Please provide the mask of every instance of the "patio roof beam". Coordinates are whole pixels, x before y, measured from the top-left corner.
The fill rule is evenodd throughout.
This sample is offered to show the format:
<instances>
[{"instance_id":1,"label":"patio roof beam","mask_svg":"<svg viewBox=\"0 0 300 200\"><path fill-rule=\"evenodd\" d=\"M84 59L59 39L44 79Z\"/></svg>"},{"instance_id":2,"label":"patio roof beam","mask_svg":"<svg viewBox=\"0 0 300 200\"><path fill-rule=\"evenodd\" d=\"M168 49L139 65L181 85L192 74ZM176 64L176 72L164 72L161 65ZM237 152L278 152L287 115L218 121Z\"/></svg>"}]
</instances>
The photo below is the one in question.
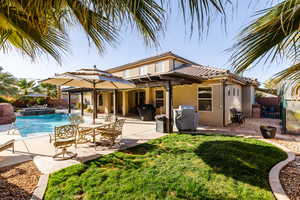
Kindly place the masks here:
<instances>
[{"instance_id":1,"label":"patio roof beam","mask_svg":"<svg viewBox=\"0 0 300 200\"><path fill-rule=\"evenodd\" d=\"M167 131L168 133L172 133L173 131L173 123L172 110L173 104L172 106L173 102L173 84L172 86L171 81L168 81L166 85L165 84L166 94L166 109L167 125Z\"/></svg>"},{"instance_id":2,"label":"patio roof beam","mask_svg":"<svg viewBox=\"0 0 300 200\"><path fill-rule=\"evenodd\" d=\"M83 92L80 92L81 102L81 116L84 116L84 110L83 97Z\"/></svg>"},{"instance_id":3,"label":"patio roof beam","mask_svg":"<svg viewBox=\"0 0 300 200\"><path fill-rule=\"evenodd\" d=\"M68 92L68 113L71 113L71 94L72 93Z\"/></svg>"}]
</instances>

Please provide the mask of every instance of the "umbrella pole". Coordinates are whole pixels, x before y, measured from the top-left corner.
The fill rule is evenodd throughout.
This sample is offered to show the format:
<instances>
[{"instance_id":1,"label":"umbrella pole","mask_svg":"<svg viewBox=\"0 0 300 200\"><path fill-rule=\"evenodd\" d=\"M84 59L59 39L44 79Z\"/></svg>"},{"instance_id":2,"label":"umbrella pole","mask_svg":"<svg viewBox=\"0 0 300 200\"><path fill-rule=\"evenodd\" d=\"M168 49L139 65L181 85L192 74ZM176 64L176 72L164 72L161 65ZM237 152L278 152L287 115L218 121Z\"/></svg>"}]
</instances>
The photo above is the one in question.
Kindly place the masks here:
<instances>
[{"instance_id":1,"label":"umbrella pole","mask_svg":"<svg viewBox=\"0 0 300 200\"><path fill-rule=\"evenodd\" d=\"M93 124L95 124L95 120L97 112L96 107L96 94L95 83L93 83Z\"/></svg>"}]
</instances>

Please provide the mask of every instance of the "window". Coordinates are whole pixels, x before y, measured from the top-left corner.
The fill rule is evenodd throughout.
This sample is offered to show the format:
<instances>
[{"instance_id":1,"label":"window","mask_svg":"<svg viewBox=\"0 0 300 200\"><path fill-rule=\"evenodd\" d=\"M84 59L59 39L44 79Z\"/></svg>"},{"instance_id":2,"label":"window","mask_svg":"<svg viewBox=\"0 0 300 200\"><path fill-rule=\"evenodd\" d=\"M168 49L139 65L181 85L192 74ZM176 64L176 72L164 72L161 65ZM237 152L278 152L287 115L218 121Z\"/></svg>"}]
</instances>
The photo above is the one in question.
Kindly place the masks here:
<instances>
[{"instance_id":1,"label":"window","mask_svg":"<svg viewBox=\"0 0 300 200\"><path fill-rule=\"evenodd\" d=\"M158 62L160 63L156 63L155 66L155 72L158 73L164 72L164 62Z\"/></svg>"},{"instance_id":2,"label":"window","mask_svg":"<svg viewBox=\"0 0 300 200\"><path fill-rule=\"evenodd\" d=\"M230 96L230 88L228 88L228 96Z\"/></svg>"},{"instance_id":3,"label":"window","mask_svg":"<svg viewBox=\"0 0 300 200\"><path fill-rule=\"evenodd\" d=\"M199 88L198 89L198 110L201 111L212 111L212 88L210 87L201 87Z\"/></svg>"},{"instance_id":4,"label":"window","mask_svg":"<svg viewBox=\"0 0 300 200\"><path fill-rule=\"evenodd\" d=\"M103 94L99 94L98 99L98 104L99 106L103 106Z\"/></svg>"},{"instance_id":5,"label":"window","mask_svg":"<svg viewBox=\"0 0 300 200\"><path fill-rule=\"evenodd\" d=\"M240 91L238 87L237 90L237 96L241 95L239 93Z\"/></svg>"},{"instance_id":6,"label":"window","mask_svg":"<svg viewBox=\"0 0 300 200\"><path fill-rule=\"evenodd\" d=\"M123 70L123 76L124 78L128 78L129 76L129 70L125 70L124 72Z\"/></svg>"},{"instance_id":7,"label":"window","mask_svg":"<svg viewBox=\"0 0 300 200\"><path fill-rule=\"evenodd\" d=\"M235 96L235 88L233 88L233 96Z\"/></svg>"},{"instance_id":8,"label":"window","mask_svg":"<svg viewBox=\"0 0 300 200\"><path fill-rule=\"evenodd\" d=\"M156 90L155 93L155 104L156 108L159 108L164 106L164 91L162 90Z\"/></svg>"},{"instance_id":9,"label":"window","mask_svg":"<svg viewBox=\"0 0 300 200\"><path fill-rule=\"evenodd\" d=\"M146 75L147 73L147 66L141 66L139 69L139 75Z\"/></svg>"}]
</instances>

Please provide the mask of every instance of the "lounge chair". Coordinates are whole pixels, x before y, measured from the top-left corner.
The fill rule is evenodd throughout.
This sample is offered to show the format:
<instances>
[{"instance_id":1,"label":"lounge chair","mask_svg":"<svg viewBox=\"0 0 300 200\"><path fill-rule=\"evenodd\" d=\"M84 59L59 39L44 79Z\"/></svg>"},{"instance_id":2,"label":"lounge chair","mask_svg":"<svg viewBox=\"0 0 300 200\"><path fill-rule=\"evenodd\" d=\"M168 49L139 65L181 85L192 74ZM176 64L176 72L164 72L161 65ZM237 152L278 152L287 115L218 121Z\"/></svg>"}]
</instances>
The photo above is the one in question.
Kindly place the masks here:
<instances>
[{"instance_id":1,"label":"lounge chair","mask_svg":"<svg viewBox=\"0 0 300 200\"><path fill-rule=\"evenodd\" d=\"M14 149L14 144L15 140L13 139L11 140L9 140L3 144L0 144L0 152L5 150L9 148L13 148L12 149L13 154L15 152Z\"/></svg>"},{"instance_id":2,"label":"lounge chair","mask_svg":"<svg viewBox=\"0 0 300 200\"><path fill-rule=\"evenodd\" d=\"M125 120L126 119L120 119L118 120L110 123L104 124L100 127L95 129L95 134L96 136L99 135L104 138L108 140L111 144L111 146L115 145L115 142L117 138L121 135L122 135L122 131Z\"/></svg>"},{"instance_id":3,"label":"lounge chair","mask_svg":"<svg viewBox=\"0 0 300 200\"><path fill-rule=\"evenodd\" d=\"M69 159L75 157L76 157L77 154L74 153L66 150L73 145L75 145L76 148L76 141L77 129L77 125L65 125L63 126L55 127L55 131L54 135L53 144L56 150L56 152L60 149L61 151L57 153L53 156L54 159L61 160ZM52 138L50 136L50 142L52 142ZM65 155L68 155L68 157L65 157ZM59 156L63 155L62 156L62 157Z\"/></svg>"}]
</instances>

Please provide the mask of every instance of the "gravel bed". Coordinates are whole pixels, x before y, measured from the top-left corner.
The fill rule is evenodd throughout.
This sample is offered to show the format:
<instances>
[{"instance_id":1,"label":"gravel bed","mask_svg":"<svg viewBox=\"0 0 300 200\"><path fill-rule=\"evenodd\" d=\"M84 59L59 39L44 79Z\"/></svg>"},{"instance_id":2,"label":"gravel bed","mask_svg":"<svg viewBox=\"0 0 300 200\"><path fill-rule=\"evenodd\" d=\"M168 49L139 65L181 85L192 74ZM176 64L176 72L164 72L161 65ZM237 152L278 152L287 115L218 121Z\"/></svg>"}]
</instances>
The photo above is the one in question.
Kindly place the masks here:
<instances>
[{"instance_id":1,"label":"gravel bed","mask_svg":"<svg viewBox=\"0 0 300 200\"><path fill-rule=\"evenodd\" d=\"M283 140L279 139L272 139L272 141L284 146L289 149L295 153L300 155L300 142L292 141Z\"/></svg>"},{"instance_id":2,"label":"gravel bed","mask_svg":"<svg viewBox=\"0 0 300 200\"><path fill-rule=\"evenodd\" d=\"M289 163L285 168L281 170L280 175L280 180L283 187L286 193L289 197L292 200L300 200L300 156L297 156L295 160Z\"/></svg>"},{"instance_id":3,"label":"gravel bed","mask_svg":"<svg viewBox=\"0 0 300 200\"><path fill-rule=\"evenodd\" d=\"M21 163L16 165L0 168L0 199L3 200L28 200L31 198L32 194L38 183L39 178L41 174L32 161L26 161L28 162Z\"/></svg>"}]
</instances>

